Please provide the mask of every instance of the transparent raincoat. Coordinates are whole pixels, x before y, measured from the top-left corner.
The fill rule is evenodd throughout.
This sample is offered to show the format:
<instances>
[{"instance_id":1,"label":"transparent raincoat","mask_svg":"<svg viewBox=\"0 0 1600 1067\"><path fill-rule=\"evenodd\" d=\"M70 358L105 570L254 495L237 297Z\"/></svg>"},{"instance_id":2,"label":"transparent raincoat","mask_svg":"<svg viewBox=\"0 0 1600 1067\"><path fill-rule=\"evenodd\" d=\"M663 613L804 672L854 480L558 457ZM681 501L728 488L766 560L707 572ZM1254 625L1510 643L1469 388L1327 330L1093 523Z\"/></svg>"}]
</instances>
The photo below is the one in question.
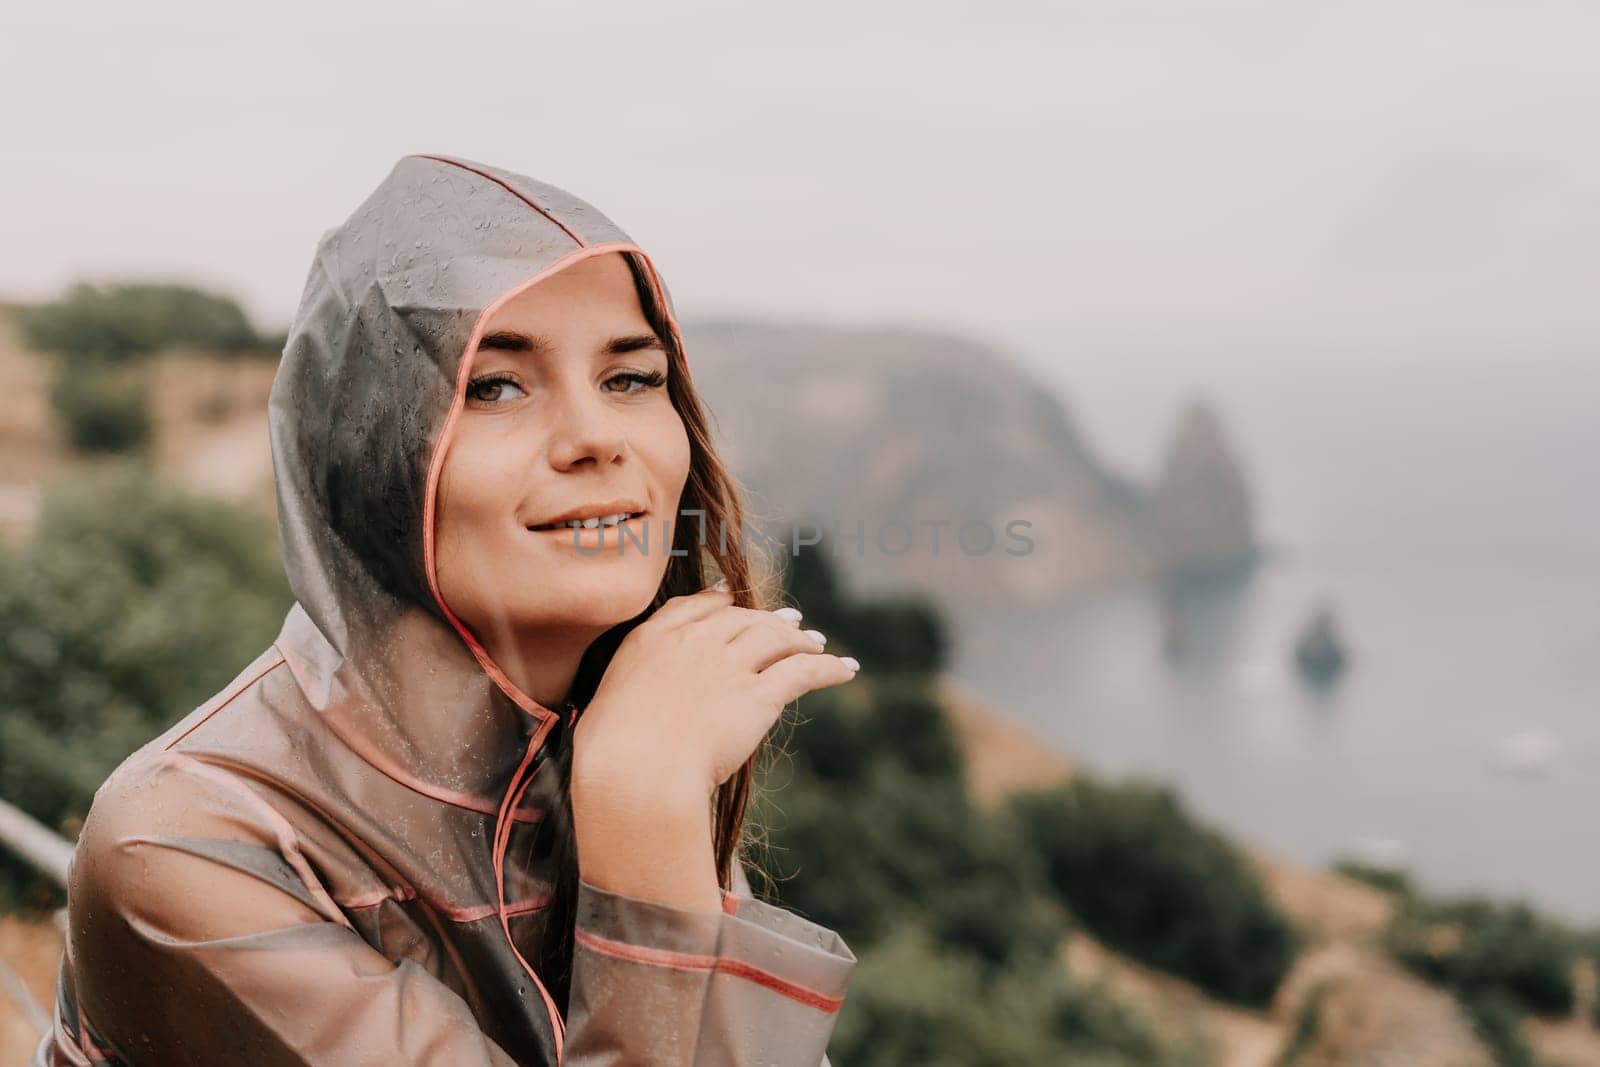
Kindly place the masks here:
<instances>
[{"instance_id":1,"label":"transparent raincoat","mask_svg":"<svg viewBox=\"0 0 1600 1067\"><path fill-rule=\"evenodd\" d=\"M479 338L492 310L523 289L593 254L629 253L664 327L679 338L669 296L648 257L594 207L541 182L462 159L408 155L345 223L323 235L272 391L269 420L284 562L296 600L276 640L225 689L126 760L98 790L71 868L68 946L61 965L54 1030L39 1045L36 1064L499 1064L826 1064L825 1051L856 960L834 931L752 897L738 862L719 914L610 893L578 878L573 912L554 914L556 874L574 855L555 829L567 801L558 766L582 705L546 708L518 689L437 595L432 536L437 482ZM403 554L420 553L429 589L408 587Z\"/></svg>"}]
</instances>

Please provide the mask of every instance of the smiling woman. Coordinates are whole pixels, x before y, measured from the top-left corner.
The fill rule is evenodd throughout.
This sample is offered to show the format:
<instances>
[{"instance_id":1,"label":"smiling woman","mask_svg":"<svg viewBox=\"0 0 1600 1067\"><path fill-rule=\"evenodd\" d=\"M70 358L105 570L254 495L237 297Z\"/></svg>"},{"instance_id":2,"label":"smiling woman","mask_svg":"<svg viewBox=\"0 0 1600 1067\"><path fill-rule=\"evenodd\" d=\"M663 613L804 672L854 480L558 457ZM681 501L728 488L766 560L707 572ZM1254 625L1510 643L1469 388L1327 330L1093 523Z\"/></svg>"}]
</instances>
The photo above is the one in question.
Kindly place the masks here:
<instances>
[{"instance_id":1,"label":"smiling woman","mask_svg":"<svg viewBox=\"0 0 1600 1067\"><path fill-rule=\"evenodd\" d=\"M830 654L792 610L764 611L740 538L702 543L684 513L741 530L740 496L712 447L666 290L647 255L590 205L536 180L455 158L405 157L347 222L323 235L272 391L271 430L285 567L297 599L276 641L223 691L125 761L98 791L74 857L55 1023L36 1063L284 1064L818 1064L856 962L836 933L750 895L738 853L755 759L781 709L804 693L850 680L858 665Z\"/></svg>"},{"instance_id":2,"label":"smiling woman","mask_svg":"<svg viewBox=\"0 0 1600 1067\"><path fill-rule=\"evenodd\" d=\"M520 689L550 707L564 700L583 650L616 624L647 609L661 584L667 552L641 545L628 552L614 516L673 516L684 488L692 458L688 432L665 387L669 372L667 349L645 318L633 275L620 252L585 259L504 302L489 319L473 360L465 401L441 474L436 534L441 597L479 638ZM583 523L576 531L555 525L571 520Z\"/></svg>"}]
</instances>

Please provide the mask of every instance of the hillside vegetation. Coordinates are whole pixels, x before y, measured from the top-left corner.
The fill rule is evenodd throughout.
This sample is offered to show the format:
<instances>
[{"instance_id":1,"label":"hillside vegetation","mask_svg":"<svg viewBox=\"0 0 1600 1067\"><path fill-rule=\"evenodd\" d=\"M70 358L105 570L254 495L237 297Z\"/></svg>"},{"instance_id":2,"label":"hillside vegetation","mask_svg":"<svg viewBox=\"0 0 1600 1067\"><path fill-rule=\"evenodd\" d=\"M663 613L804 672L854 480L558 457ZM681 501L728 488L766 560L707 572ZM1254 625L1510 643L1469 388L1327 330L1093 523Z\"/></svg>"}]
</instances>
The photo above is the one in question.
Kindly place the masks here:
<instances>
[{"instance_id":1,"label":"hillside vegetation","mask_svg":"<svg viewBox=\"0 0 1600 1067\"><path fill-rule=\"evenodd\" d=\"M1482 902L1434 901L1399 879L1306 870L1251 850L1191 816L1178 797L1154 783L1111 781L1074 767L946 674L946 619L936 600L867 586L821 545L789 561L786 594L831 641L867 665L856 685L808 696L778 729L784 752L766 771L755 823L765 829L756 890L840 930L862 960L831 1049L838 1064L1245 1064L1249 1065L1599 1063L1591 941L1527 912ZM100 777L134 746L198 704L271 638L288 600L276 559L265 411L272 361L162 344L121 360L139 379L150 414L148 438L104 459L73 446L49 394L67 360L25 349L14 326L0 321L0 452L7 482L0 486L0 626L0 793L71 837ZM0 855L0 958L48 1005L62 941L47 913L61 898ZM1137 490L1082 468L1081 487L1103 501L1106 538L1118 537L1108 515L1143 508ZM24 1062L35 1040L23 1014L0 996L0 1065ZM1057 450L1077 447L1065 418L1045 411L1038 425ZM921 457L896 476L924 486ZM1211 449L1217 438L1203 424L1187 432Z\"/></svg>"}]
</instances>

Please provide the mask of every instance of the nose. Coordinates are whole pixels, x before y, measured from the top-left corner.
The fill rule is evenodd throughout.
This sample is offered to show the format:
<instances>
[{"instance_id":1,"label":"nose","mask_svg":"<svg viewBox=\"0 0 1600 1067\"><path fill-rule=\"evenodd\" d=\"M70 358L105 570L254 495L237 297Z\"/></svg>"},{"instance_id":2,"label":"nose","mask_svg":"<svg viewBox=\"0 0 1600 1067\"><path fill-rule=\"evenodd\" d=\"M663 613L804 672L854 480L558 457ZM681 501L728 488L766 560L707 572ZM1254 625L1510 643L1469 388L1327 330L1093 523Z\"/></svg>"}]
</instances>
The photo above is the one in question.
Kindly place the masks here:
<instances>
[{"instance_id":1,"label":"nose","mask_svg":"<svg viewBox=\"0 0 1600 1067\"><path fill-rule=\"evenodd\" d=\"M623 460L629 449L623 421L592 384L580 384L575 387L563 389L558 403L547 408L546 412L551 421L548 442L548 453L551 466L563 471L590 462L597 467L604 467Z\"/></svg>"}]
</instances>

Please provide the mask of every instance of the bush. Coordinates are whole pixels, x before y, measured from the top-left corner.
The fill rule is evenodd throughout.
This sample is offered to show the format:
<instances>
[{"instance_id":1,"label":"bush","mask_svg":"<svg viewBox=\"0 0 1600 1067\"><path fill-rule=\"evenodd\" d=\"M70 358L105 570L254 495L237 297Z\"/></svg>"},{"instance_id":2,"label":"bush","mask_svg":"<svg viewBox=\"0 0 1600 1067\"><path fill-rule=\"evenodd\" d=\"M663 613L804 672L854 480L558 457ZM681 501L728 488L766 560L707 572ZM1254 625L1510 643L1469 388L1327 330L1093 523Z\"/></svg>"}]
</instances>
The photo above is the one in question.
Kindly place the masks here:
<instances>
[{"instance_id":1,"label":"bush","mask_svg":"<svg viewBox=\"0 0 1600 1067\"><path fill-rule=\"evenodd\" d=\"M1150 1023L1099 988L1072 981L1057 964L1044 971L1009 974L991 982L958 953L939 950L921 930L909 924L898 928L878 946L861 957L829 1048L831 1059L857 1067L916 1065L960 1067L977 1064L1073 1065L1077 1067L1155 1067L1182 1062L1157 1036Z\"/></svg>"},{"instance_id":2,"label":"bush","mask_svg":"<svg viewBox=\"0 0 1600 1067\"><path fill-rule=\"evenodd\" d=\"M886 762L897 764L915 776L959 779L963 772L963 759L954 729L927 678L908 675L881 676L867 672L852 687L826 689L806 697L801 706L804 729L796 729L788 749L813 775L827 782L859 782L870 768Z\"/></svg>"},{"instance_id":3,"label":"bush","mask_svg":"<svg viewBox=\"0 0 1600 1067\"><path fill-rule=\"evenodd\" d=\"M931 674L943 669L947 660L948 640L943 623L931 601L919 595L881 598L862 606L842 620L840 631L845 647L865 662L873 663L880 671Z\"/></svg>"},{"instance_id":4,"label":"bush","mask_svg":"<svg viewBox=\"0 0 1600 1067\"><path fill-rule=\"evenodd\" d=\"M901 673L925 677L944 669L948 658L949 642L946 625L934 602L919 594L882 597L863 602L851 602L841 593L836 569L825 542L785 555L784 585L787 598L805 612L807 625L821 630L829 636L829 650L837 654L851 654L878 673Z\"/></svg>"},{"instance_id":5,"label":"bush","mask_svg":"<svg viewBox=\"0 0 1600 1067\"><path fill-rule=\"evenodd\" d=\"M35 350L120 363L173 345L190 345L230 353L271 352L273 339L260 338L235 300L183 285L127 283L105 286L77 284L59 301L23 310L20 320L25 340Z\"/></svg>"},{"instance_id":6,"label":"bush","mask_svg":"<svg viewBox=\"0 0 1600 1067\"><path fill-rule=\"evenodd\" d=\"M147 392L143 385L100 360L62 360L51 394L51 403L62 420L70 444L83 451L105 453L136 450L147 444L153 428Z\"/></svg>"},{"instance_id":7,"label":"bush","mask_svg":"<svg viewBox=\"0 0 1600 1067\"><path fill-rule=\"evenodd\" d=\"M219 501L188 496L163 483L143 464L121 459L79 469L49 490L30 541L16 552L0 552L0 726L0 796L71 836L102 780L125 756L225 685L271 642L291 601L270 524Z\"/></svg>"},{"instance_id":8,"label":"bush","mask_svg":"<svg viewBox=\"0 0 1600 1067\"><path fill-rule=\"evenodd\" d=\"M130 451L145 445L151 435L151 416L145 388L128 374L127 363L171 345L190 345L223 352L274 354L282 350L281 339L258 336L239 306L231 299L185 286L161 284L122 284L103 287L79 283L58 301L17 311L17 318L28 346L60 356L51 398L71 444L82 451L103 453Z\"/></svg>"},{"instance_id":9,"label":"bush","mask_svg":"<svg viewBox=\"0 0 1600 1067\"><path fill-rule=\"evenodd\" d=\"M1576 1003L1572 973L1583 948L1578 936L1560 924L1540 916L1524 904L1499 905L1478 896L1441 900L1414 899L1396 916L1385 937L1393 956L1417 973L1452 990L1465 1001L1491 993L1505 998L1526 1010L1543 1015L1568 1015Z\"/></svg>"},{"instance_id":10,"label":"bush","mask_svg":"<svg viewBox=\"0 0 1600 1067\"><path fill-rule=\"evenodd\" d=\"M960 749L946 715L926 680L902 674L879 678L866 671L852 686L811 693L801 703L801 719L787 745L788 759L762 778L752 823L767 830L752 857L780 885L784 903L839 931L854 946L870 945L902 920L923 923L940 946L957 948L997 970L1054 954L1067 930L1066 916L1051 899L1040 867L1011 824L974 808L967 795Z\"/></svg>"},{"instance_id":11,"label":"bush","mask_svg":"<svg viewBox=\"0 0 1600 1067\"><path fill-rule=\"evenodd\" d=\"M1295 938L1290 924L1266 894L1248 861L1224 837L1192 821L1169 790L1140 784L1108 785L1082 776L1062 787L1016 795L1007 804L1025 839L1043 860L1047 878L1078 921L1107 943L1147 963L1189 979L1222 998L1250 1005L1266 1005L1294 960Z\"/></svg>"},{"instance_id":12,"label":"bush","mask_svg":"<svg viewBox=\"0 0 1600 1067\"><path fill-rule=\"evenodd\" d=\"M787 552L782 555L783 565L782 580L786 596L801 607L809 623L832 636L834 627L849 614L853 606L847 602L833 559L817 546L808 546L797 553Z\"/></svg>"},{"instance_id":13,"label":"bush","mask_svg":"<svg viewBox=\"0 0 1600 1067\"><path fill-rule=\"evenodd\" d=\"M888 756L868 742L872 732L870 694L861 687L870 686L871 672L863 671L849 686L828 688L806 695L799 703L799 716L792 734L785 741L786 750L805 772L821 782L845 785L863 782L872 767Z\"/></svg>"},{"instance_id":14,"label":"bush","mask_svg":"<svg viewBox=\"0 0 1600 1067\"><path fill-rule=\"evenodd\" d=\"M1065 914L1050 899L1037 864L1008 826L971 807L959 781L920 778L889 762L875 767L853 786L825 782L798 766L792 779L772 793L764 781L754 821L766 829L766 839L755 847L753 858L776 883L785 904L838 931L854 948L870 946L903 920L922 923L940 945L961 950L998 970L1053 955L1068 930Z\"/></svg>"},{"instance_id":15,"label":"bush","mask_svg":"<svg viewBox=\"0 0 1600 1067\"><path fill-rule=\"evenodd\" d=\"M1414 892L1409 875L1403 870L1349 859L1335 861L1332 868L1336 873L1402 899L1410 898Z\"/></svg>"},{"instance_id":16,"label":"bush","mask_svg":"<svg viewBox=\"0 0 1600 1067\"><path fill-rule=\"evenodd\" d=\"M1477 1036L1489 1050L1498 1067L1541 1067L1541 1063L1522 1032L1523 1011L1514 999L1496 990L1471 994L1462 1000L1462 1006Z\"/></svg>"}]
</instances>

